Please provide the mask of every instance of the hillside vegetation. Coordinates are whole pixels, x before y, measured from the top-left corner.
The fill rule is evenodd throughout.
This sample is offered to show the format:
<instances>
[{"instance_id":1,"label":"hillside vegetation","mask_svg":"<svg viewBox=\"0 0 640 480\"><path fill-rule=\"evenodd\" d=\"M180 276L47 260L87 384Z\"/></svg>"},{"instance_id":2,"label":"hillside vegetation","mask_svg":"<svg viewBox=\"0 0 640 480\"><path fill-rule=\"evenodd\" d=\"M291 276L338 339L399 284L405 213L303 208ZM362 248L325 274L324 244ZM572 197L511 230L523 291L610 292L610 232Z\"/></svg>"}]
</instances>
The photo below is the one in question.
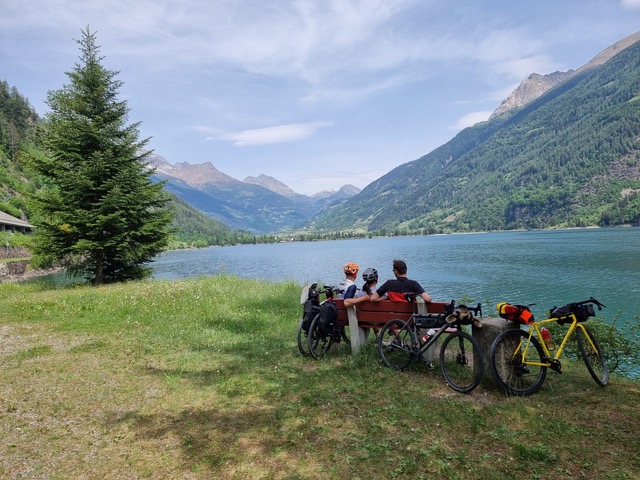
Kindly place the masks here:
<instances>
[{"instance_id":1,"label":"hillside vegetation","mask_svg":"<svg viewBox=\"0 0 640 480\"><path fill-rule=\"evenodd\" d=\"M333 230L354 227L377 233L425 233L530 228L630 225L640 225L640 42L621 52L603 65L585 71L560 84L530 104L464 130L449 142L417 160L400 166L368 186L358 195L320 214L312 226L320 230Z\"/></svg>"}]
</instances>

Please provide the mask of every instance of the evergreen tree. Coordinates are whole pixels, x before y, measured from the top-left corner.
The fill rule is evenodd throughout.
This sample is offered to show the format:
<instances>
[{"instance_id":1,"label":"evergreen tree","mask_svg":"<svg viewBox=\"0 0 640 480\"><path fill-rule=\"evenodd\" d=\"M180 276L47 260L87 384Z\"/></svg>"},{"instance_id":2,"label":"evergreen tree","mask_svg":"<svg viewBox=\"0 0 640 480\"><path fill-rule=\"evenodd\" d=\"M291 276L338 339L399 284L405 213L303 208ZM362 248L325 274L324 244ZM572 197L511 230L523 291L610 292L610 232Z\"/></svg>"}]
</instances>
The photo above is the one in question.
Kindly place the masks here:
<instances>
[{"instance_id":1,"label":"evergreen tree","mask_svg":"<svg viewBox=\"0 0 640 480\"><path fill-rule=\"evenodd\" d=\"M95 36L87 26L78 42L81 53L74 69L66 73L71 82L60 90L48 92L47 103L51 110L47 115L42 139L48 155L31 159L35 170L44 178L45 186L34 200L39 215L32 222L36 227L34 253L41 264L61 263L71 275L79 275L96 284L141 278L151 274L147 264L167 245L172 213L162 183L152 183L144 149L148 139L139 141L138 123L127 125L129 109L126 102L116 100L122 82L115 80L118 72L104 69Z\"/></svg>"}]
</instances>

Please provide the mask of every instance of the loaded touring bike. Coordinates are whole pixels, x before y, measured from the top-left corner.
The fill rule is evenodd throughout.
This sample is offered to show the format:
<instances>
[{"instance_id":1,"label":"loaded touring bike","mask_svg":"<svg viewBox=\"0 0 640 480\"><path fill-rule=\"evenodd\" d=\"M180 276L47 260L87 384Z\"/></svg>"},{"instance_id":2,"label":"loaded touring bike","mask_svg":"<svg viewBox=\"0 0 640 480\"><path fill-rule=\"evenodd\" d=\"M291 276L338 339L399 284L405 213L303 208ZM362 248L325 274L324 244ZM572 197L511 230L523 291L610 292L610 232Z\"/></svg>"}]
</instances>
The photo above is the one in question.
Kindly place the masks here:
<instances>
[{"instance_id":1,"label":"loaded touring bike","mask_svg":"<svg viewBox=\"0 0 640 480\"><path fill-rule=\"evenodd\" d=\"M345 327L339 324L337 307L333 301L335 288L331 286L323 286L323 293L326 301L320 302L320 292L317 284L312 284L308 291L307 299L304 303L303 314L299 327L297 336L298 348L301 354L310 355L316 359L320 359L326 354L333 344L343 341L348 344L350 343Z\"/></svg>"},{"instance_id":2,"label":"loaded touring bike","mask_svg":"<svg viewBox=\"0 0 640 480\"><path fill-rule=\"evenodd\" d=\"M456 306L454 300L445 309L445 313L417 313L416 294L406 294L406 299L414 304L414 312L408 320L393 319L385 324L378 337L378 350L381 359L386 366L401 371L417 360L423 360L429 368L435 368L431 353L441 343L437 361L443 376L451 388L462 393L469 393L478 386L482 378L484 370L484 359L479 345L471 335L463 330L463 325L470 325L474 322L478 322L477 316L481 316L481 305L471 308L461 305Z\"/></svg>"},{"instance_id":3,"label":"loaded touring bike","mask_svg":"<svg viewBox=\"0 0 640 480\"><path fill-rule=\"evenodd\" d=\"M498 312L501 317L526 326L527 330L515 329L506 330L495 338L490 351L490 365L492 373L497 383L507 393L513 395L528 395L537 391L545 380L548 368L562 374L560 358L570 338L575 334L579 351L590 374L597 384L603 386L607 385L609 376L603 351L592 331L582 323L595 315L594 305L600 310L605 306L593 297L587 300L552 308L547 319L536 321L529 308L533 305L514 305L503 302L497 305ZM555 348L549 332L545 326L553 323L570 325L554 355L550 352Z\"/></svg>"}]
</instances>

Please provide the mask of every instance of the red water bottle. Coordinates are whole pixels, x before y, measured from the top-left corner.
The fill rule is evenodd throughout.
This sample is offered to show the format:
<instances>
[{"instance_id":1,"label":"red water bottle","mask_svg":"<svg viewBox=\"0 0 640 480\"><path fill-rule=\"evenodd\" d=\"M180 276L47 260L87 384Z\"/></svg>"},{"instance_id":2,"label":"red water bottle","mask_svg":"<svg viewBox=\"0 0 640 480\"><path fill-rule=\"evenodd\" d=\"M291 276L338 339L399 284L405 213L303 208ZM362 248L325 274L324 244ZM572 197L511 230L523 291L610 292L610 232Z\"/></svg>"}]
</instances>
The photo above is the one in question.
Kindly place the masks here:
<instances>
[{"instance_id":1,"label":"red water bottle","mask_svg":"<svg viewBox=\"0 0 640 480\"><path fill-rule=\"evenodd\" d=\"M542 329L541 327L541 333L542 339L543 339L548 350L553 350L555 347L553 340L548 329L543 327Z\"/></svg>"}]
</instances>

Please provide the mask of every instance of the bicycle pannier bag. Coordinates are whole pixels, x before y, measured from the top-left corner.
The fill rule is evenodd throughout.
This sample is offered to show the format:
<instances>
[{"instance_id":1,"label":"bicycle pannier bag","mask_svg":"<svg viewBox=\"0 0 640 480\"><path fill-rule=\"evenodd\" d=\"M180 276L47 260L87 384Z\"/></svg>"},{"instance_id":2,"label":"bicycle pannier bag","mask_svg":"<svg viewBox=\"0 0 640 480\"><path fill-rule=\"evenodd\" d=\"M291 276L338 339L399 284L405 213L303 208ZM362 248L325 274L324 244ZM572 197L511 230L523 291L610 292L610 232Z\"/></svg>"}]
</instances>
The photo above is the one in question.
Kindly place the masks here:
<instances>
[{"instance_id":1,"label":"bicycle pannier bag","mask_svg":"<svg viewBox=\"0 0 640 480\"><path fill-rule=\"evenodd\" d=\"M499 316L504 319L514 321L523 325L527 325L534 322L534 317L531 311L526 306L509 304L505 302L501 302L496 306Z\"/></svg>"},{"instance_id":2,"label":"bicycle pannier bag","mask_svg":"<svg viewBox=\"0 0 640 480\"><path fill-rule=\"evenodd\" d=\"M338 311L337 307L334 302L330 301L326 301L320 306L319 315L319 327L322 331L327 332L331 331L335 326L337 322L338 318Z\"/></svg>"},{"instance_id":3,"label":"bicycle pannier bag","mask_svg":"<svg viewBox=\"0 0 640 480\"><path fill-rule=\"evenodd\" d=\"M319 310L319 302L314 299L309 299L304 303L303 310L302 329L306 332L308 332L311 323L313 319L317 314Z\"/></svg>"}]
</instances>

